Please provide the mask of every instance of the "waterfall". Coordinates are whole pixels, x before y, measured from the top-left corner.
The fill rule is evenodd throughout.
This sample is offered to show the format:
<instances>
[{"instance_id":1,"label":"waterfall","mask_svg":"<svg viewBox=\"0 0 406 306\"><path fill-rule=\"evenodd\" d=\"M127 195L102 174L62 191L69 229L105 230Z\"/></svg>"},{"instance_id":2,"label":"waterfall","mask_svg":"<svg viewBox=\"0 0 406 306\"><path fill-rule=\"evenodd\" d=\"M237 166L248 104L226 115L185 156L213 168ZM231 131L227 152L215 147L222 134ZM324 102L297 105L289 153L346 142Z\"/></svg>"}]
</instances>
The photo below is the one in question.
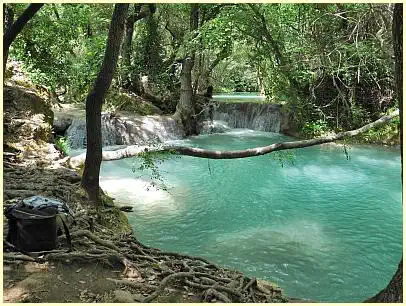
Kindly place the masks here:
<instances>
[{"instance_id":1,"label":"waterfall","mask_svg":"<svg viewBox=\"0 0 406 306\"><path fill-rule=\"evenodd\" d=\"M214 113L214 120L225 121L232 128L246 128L256 130L279 133L281 124L281 116L280 105L276 104L254 103L217 103L218 105Z\"/></svg>"},{"instance_id":2,"label":"waterfall","mask_svg":"<svg viewBox=\"0 0 406 306\"><path fill-rule=\"evenodd\" d=\"M149 145L163 142L169 140L173 140L183 138L184 134L181 126L172 118L168 116L140 116L136 115L128 116L116 116L110 113L102 114L102 142L103 146L122 145L132 145L136 144L143 145ZM86 123L84 118L74 118L66 133L70 149L77 149L86 147Z\"/></svg>"},{"instance_id":3,"label":"waterfall","mask_svg":"<svg viewBox=\"0 0 406 306\"><path fill-rule=\"evenodd\" d=\"M151 145L164 142L168 140L174 140L183 138L184 134L182 126L175 121L172 117L165 116L116 115L109 113L104 113L102 116L102 142L103 146L125 145ZM245 128L256 130L278 133L281 131L281 122L283 119L281 114L280 105L272 104L250 103L219 103L214 112L214 118L215 122L212 124L208 121L203 122L202 133L219 133L227 131L230 128ZM69 147L72 149L86 148L86 123L84 118L74 118L65 135L67 136Z\"/></svg>"}]
</instances>

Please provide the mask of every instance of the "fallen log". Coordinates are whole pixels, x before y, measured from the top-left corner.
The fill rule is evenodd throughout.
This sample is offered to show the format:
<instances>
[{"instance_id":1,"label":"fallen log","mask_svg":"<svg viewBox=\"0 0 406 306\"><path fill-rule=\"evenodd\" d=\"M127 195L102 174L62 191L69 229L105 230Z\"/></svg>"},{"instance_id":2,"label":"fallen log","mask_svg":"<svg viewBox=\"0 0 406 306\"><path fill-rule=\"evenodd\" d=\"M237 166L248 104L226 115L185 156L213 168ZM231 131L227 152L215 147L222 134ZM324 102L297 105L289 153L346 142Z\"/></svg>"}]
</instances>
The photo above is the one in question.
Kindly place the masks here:
<instances>
[{"instance_id":1,"label":"fallen log","mask_svg":"<svg viewBox=\"0 0 406 306\"><path fill-rule=\"evenodd\" d=\"M272 144L268 146L252 148L244 150L228 151L221 151L211 150L189 147L165 145L151 146L143 146L131 145L124 148L113 151L103 151L102 161L109 161L138 156L142 153L149 152L165 152L196 157L212 159L231 159L253 157L267 154L278 151L290 149L303 148L331 142L358 135L371 129L385 124L389 122L395 117L399 116L399 109L390 114L386 115L375 121L357 129L312 139L278 143ZM76 167L85 160L87 154L83 153L83 154L71 158L69 162L71 166Z\"/></svg>"}]
</instances>

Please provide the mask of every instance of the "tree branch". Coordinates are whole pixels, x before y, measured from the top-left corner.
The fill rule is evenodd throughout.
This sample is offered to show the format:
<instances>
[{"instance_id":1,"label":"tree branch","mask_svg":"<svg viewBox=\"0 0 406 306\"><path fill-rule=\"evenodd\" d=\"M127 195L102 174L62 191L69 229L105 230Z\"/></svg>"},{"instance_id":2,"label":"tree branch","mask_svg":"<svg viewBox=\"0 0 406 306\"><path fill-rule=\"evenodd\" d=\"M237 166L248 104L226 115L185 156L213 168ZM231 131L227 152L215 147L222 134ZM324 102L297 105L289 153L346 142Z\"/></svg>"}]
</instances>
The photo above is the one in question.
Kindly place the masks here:
<instances>
[{"instance_id":1,"label":"tree branch","mask_svg":"<svg viewBox=\"0 0 406 306\"><path fill-rule=\"evenodd\" d=\"M389 122L395 117L399 116L399 109L390 114L386 115L375 121L359 128L354 130L342 132L333 135L306 140L278 143L263 147L258 147L244 150L228 151L216 151L196 148L177 146L163 146L159 147L137 146L130 146L114 151L107 151L103 152L103 161L119 160L124 158L133 157L146 152L171 152L177 154L203 158L216 159L231 159L253 157L268 154L277 151L308 147L336 141L348 137L352 137L360 134L368 130L382 125ZM85 154L84 154L71 158L69 162L72 166L76 166L82 162L83 162Z\"/></svg>"},{"instance_id":2,"label":"tree branch","mask_svg":"<svg viewBox=\"0 0 406 306\"><path fill-rule=\"evenodd\" d=\"M17 36L23 29L24 27L29 21L44 4L30 4L24 11L18 19L9 27L7 31L3 36L3 73L5 72L5 68L7 63L8 55L10 46Z\"/></svg>"}]
</instances>

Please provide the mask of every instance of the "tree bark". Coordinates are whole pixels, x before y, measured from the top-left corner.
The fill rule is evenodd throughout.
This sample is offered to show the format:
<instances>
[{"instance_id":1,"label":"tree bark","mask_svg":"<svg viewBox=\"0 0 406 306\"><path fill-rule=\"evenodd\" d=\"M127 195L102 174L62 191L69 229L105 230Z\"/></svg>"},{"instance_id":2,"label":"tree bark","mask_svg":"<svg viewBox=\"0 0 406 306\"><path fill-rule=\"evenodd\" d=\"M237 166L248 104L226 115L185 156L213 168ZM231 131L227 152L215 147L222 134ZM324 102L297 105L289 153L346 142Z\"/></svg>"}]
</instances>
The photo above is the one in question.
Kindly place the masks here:
<instances>
[{"instance_id":1,"label":"tree bark","mask_svg":"<svg viewBox=\"0 0 406 306\"><path fill-rule=\"evenodd\" d=\"M14 22L8 30L3 36L3 74L5 71L8 58L9 49L12 43L28 22L44 4L30 4L24 11L20 17Z\"/></svg>"},{"instance_id":2,"label":"tree bark","mask_svg":"<svg viewBox=\"0 0 406 306\"><path fill-rule=\"evenodd\" d=\"M3 30L5 34L11 27L14 21L14 12L12 8L7 4L3 4L3 26Z\"/></svg>"},{"instance_id":3,"label":"tree bark","mask_svg":"<svg viewBox=\"0 0 406 306\"><path fill-rule=\"evenodd\" d=\"M403 5L399 3L396 3L394 8L393 17L392 34L393 32L393 43L395 58L395 84L397 97L399 102L400 118L400 142L402 170L402 179L403 177L403 124L403 116L402 112L403 108L403 74L402 70L403 62L402 55L403 45L402 41L403 33ZM388 285L376 295L365 302L372 302L403 303L403 256L398 266L397 270ZM402 184L403 186L403 179Z\"/></svg>"},{"instance_id":4,"label":"tree bark","mask_svg":"<svg viewBox=\"0 0 406 306\"><path fill-rule=\"evenodd\" d=\"M189 56L186 56L182 63L182 67L180 79L181 83L180 98L176 108L175 118L180 119L184 128L185 134L187 136L193 135L197 135L197 123L195 117L195 108L193 98L192 77L191 73L194 65L195 55L195 51L192 51ZM192 3L190 13L190 33L198 28L199 14L199 4L195 3Z\"/></svg>"},{"instance_id":5,"label":"tree bark","mask_svg":"<svg viewBox=\"0 0 406 306\"><path fill-rule=\"evenodd\" d=\"M389 122L395 117L399 115L399 111L396 111L379 119L358 129L339 133L334 135L306 140L278 143L263 147L258 147L244 150L230 151L215 151L197 148L177 146L163 146L159 147L137 146L130 146L114 151L103 152L103 160L106 161L117 160L136 156L146 151L153 152L170 152L182 155L212 159L228 159L245 158L263 155L278 151L290 149L303 148L336 141L348 137L352 137L362 133L368 130L385 124ZM75 166L83 161L84 155L80 155L70 159L71 164Z\"/></svg>"},{"instance_id":6,"label":"tree bark","mask_svg":"<svg viewBox=\"0 0 406 306\"><path fill-rule=\"evenodd\" d=\"M125 19L129 4L116 4L113 13L107 40L106 48L103 62L95 82L93 88L88 95L86 101L86 130L87 144L85 165L82 180L82 185L88 193L89 199L97 205L101 203L99 189L100 191L99 182L100 167L102 159L102 143L101 120L101 111L106 93L111 84L114 72L116 67L123 35Z\"/></svg>"},{"instance_id":7,"label":"tree bark","mask_svg":"<svg viewBox=\"0 0 406 306\"><path fill-rule=\"evenodd\" d=\"M180 92L180 98L176 108L176 112L175 117L179 118L183 126L186 136L195 135L197 134L197 129L196 122L194 116L195 112L195 108L193 98L192 79L191 72L193 68L194 62L191 57L188 57L183 60L182 64L182 68L180 78L181 85Z\"/></svg>"}]
</instances>

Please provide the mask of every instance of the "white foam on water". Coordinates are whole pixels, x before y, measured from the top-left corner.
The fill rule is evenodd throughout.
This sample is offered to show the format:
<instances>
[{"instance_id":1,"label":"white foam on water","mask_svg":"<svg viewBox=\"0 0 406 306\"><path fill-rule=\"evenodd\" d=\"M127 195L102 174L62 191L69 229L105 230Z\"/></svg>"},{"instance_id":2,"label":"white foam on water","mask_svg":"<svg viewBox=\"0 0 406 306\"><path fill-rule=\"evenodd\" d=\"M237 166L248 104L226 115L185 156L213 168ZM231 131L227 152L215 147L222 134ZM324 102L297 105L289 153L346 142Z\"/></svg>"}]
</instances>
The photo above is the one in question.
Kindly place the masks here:
<instances>
[{"instance_id":1,"label":"white foam on water","mask_svg":"<svg viewBox=\"0 0 406 306\"><path fill-rule=\"evenodd\" d=\"M117 203L123 205L129 205L134 207L139 212L145 214L153 214L159 212L161 215L163 211L173 214L180 213L182 210L182 206L179 201L175 201L174 197L167 191L152 186L149 181L136 178L122 178L114 176L114 177L107 176L105 177L101 177L100 184L101 188L107 192L110 196L114 197Z\"/></svg>"}]
</instances>

